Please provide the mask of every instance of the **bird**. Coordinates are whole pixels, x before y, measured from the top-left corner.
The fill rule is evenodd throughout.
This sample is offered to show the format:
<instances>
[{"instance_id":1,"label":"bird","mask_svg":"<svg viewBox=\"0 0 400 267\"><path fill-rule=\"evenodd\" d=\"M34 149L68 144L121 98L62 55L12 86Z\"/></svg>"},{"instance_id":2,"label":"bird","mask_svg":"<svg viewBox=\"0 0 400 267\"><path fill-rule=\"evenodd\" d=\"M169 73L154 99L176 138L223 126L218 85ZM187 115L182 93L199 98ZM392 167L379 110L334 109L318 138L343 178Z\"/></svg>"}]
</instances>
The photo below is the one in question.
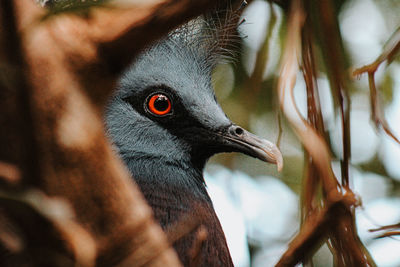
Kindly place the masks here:
<instances>
[{"instance_id":1,"label":"bird","mask_svg":"<svg viewBox=\"0 0 400 267\"><path fill-rule=\"evenodd\" d=\"M207 160L215 154L225 152L240 152L267 162L279 165L278 169L282 167L282 156L278 148L273 143L258 137L232 122L223 111L217 101L212 84L211 76L212 70L218 60L215 54L219 44L218 40L211 38L209 33L204 33L204 19L195 19L174 31L156 43L146 48L128 68L120 78L117 88L106 109L105 118L107 133L115 149L126 165L153 211L154 217L165 231L186 216L193 216L206 232L206 237L201 243L198 254L193 256L193 248L196 242L196 230L192 231L174 242L173 246L184 266L193 266L194 256L198 266L233 266L232 261L223 231L208 194L203 174Z\"/></svg>"}]
</instances>

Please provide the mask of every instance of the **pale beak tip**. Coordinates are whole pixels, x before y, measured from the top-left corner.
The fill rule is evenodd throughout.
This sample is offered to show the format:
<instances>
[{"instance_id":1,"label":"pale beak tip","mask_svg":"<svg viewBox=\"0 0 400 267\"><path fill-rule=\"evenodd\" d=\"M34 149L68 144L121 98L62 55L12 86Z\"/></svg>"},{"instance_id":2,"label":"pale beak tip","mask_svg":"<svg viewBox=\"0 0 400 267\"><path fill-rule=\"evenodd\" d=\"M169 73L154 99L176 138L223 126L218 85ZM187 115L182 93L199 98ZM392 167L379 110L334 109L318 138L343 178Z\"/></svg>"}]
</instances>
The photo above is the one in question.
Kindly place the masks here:
<instances>
[{"instance_id":1,"label":"pale beak tip","mask_svg":"<svg viewBox=\"0 0 400 267\"><path fill-rule=\"evenodd\" d=\"M271 163L276 164L278 172L281 172L283 168L283 157L281 152L277 146L270 142L265 140L265 141L268 145L268 148L270 149L265 149L266 155L267 156L265 160L267 162Z\"/></svg>"}]
</instances>

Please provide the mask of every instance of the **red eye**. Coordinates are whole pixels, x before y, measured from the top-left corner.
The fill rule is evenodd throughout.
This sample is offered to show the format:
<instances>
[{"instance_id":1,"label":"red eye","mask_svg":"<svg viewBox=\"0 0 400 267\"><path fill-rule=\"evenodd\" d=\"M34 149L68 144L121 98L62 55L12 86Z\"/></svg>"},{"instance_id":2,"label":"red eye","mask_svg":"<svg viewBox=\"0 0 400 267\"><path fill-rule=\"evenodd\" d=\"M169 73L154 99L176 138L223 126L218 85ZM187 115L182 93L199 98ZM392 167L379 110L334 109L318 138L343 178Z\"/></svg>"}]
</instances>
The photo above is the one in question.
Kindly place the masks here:
<instances>
[{"instance_id":1,"label":"red eye","mask_svg":"<svg viewBox=\"0 0 400 267\"><path fill-rule=\"evenodd\" d=\"M167 96L163 94L156 94L152 96L151 96L148 102L148 107L149 111L155 115L159 116L163 116L166 115L171 112L171 108L172 108L171 102Z\"/></svg>"}]
</instances>

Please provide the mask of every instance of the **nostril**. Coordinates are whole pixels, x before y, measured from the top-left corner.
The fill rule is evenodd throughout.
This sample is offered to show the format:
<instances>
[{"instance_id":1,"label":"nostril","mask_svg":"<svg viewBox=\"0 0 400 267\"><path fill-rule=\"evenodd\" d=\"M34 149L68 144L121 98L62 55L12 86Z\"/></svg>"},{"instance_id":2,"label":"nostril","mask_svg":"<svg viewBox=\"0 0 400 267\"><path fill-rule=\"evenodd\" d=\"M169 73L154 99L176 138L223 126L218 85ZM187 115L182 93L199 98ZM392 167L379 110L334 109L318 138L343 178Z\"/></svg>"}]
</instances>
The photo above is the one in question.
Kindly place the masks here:
<instances>
[{"instance_id":1,"label":"nostril","mask_svg":"<svg viewBox=\"0 0 400 267\"><path fill-rule=\"evenodd\" d=\"M240 136L241 135L242 135L244 131L241 127L237 127L235 130L235 133Z\"/></svg>"}]
</instances>

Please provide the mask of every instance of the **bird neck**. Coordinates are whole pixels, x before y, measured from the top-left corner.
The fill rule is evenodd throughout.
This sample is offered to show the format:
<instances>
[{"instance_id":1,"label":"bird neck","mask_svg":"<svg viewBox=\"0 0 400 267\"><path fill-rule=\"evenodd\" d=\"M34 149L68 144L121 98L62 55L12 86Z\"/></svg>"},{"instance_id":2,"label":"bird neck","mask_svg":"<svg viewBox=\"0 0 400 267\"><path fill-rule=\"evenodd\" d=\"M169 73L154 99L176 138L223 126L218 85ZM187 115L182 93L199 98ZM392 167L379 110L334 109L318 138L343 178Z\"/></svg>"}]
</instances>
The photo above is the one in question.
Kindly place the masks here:
<instances>
[{"instance_id":1,"label":"bird neck","mask_svg":"<svg viewBox=\"0 0 400 267\"><path fill-rule=\"evenodd\" d=\"M198 256L199 266L206 266L210 267L225 266L229 267L233 266L232 261L223 231L214 209L210 198L206 190L202 174L203 169L198 169L189 162L181 161L182 162L169 161L164 158L144 157L127 159L127 164L149 205L152 207L155 219L159 222L162 228L168 232L169 226L179 223L183 218L190 218L196 224L206 229L207 237L202 244L202 248ZM196 242L196 230L175 241L173 245L177 252L180 259L185 266L191 266L193 260L191 253L193 247Z\"/></svg>"},{"instance_id":2,"label":"bird neck","mask_svg":"<svg viewBox=\"0 0 400 267\"><path fill-rule=\"evenodd\" d=\"M123 157L131 173L139 186L150 183L159 190L178 189L181 193L188 191L195 196L205 198L209 202L209 197L207 193L203 176L203 172L204 164L194 165L191 160L182 159L182 156L179 160L160 155L141 155L140 153L136 153L127 158Z\"/></svg>"}]
</instances>

